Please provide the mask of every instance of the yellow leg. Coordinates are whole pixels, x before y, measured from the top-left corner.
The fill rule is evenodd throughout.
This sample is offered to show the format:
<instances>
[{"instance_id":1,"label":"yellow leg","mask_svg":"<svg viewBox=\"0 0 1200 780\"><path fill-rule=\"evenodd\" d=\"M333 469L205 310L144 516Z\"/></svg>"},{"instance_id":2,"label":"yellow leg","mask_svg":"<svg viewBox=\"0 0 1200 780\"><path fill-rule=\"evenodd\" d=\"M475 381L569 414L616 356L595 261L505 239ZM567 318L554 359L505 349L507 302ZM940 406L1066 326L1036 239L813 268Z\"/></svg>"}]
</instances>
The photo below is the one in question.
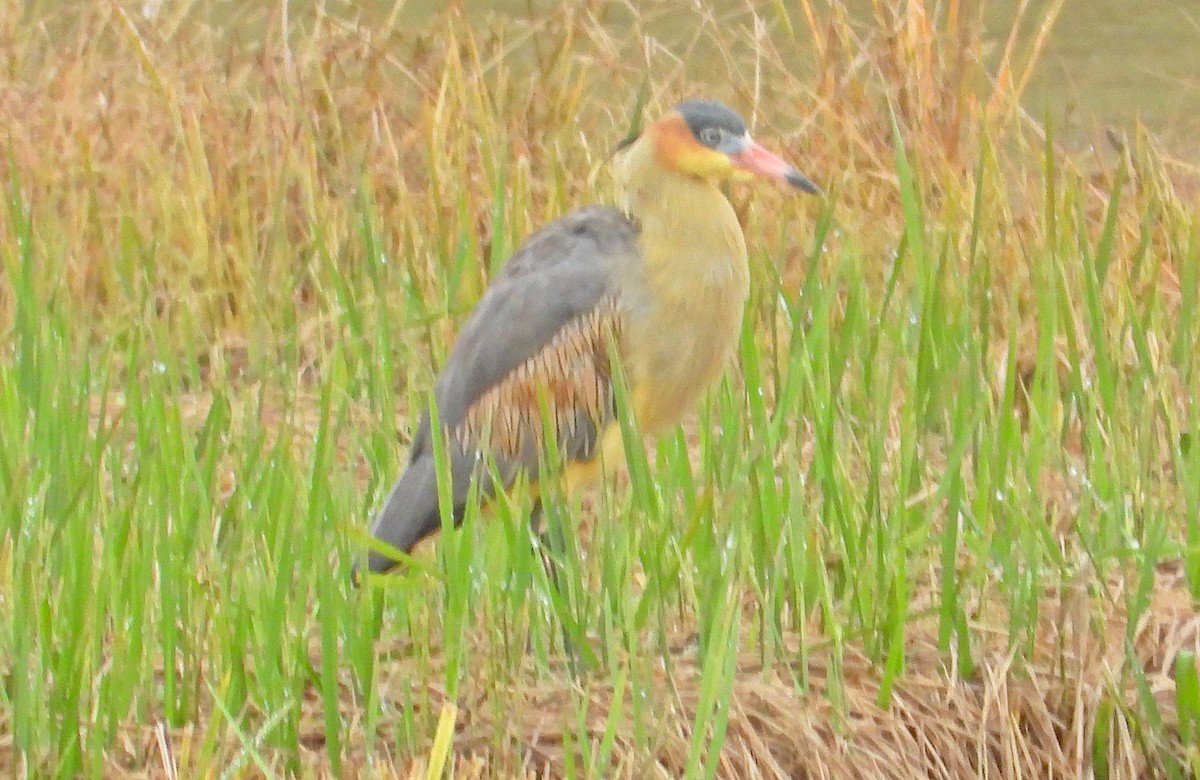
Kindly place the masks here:
<instances>
[{"instance_id":1,"label":"yellow leg","mask_svg":"<svg viewBox=\"0 0 1200 780\"><path fill-rule=\"evenodd\" d=\"M562 477L562 485L565 495L570 496L597 483L606 474L611 474L624 463L624 445L619 425L614 423L609 425L602 434L597 456L590 461L569 463Z\"/></svg>"}]
</instances>

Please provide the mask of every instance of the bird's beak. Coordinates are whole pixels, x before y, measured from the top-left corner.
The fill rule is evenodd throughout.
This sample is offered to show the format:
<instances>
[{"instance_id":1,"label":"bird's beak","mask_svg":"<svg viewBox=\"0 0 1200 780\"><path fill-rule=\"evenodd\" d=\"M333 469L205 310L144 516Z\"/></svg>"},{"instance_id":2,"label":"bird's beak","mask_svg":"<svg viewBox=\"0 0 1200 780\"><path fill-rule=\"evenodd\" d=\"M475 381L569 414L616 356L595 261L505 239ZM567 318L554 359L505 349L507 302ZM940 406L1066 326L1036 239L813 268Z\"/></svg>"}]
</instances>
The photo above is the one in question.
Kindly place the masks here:
<instances>
[{"instance_id":1,"label":"bird's beak","mask_svg":"<svg viewBox=\"0 0 1200 780\"><path fill-rule=\"evenodd\" d=\"M748 138L747 137L740 148L728 155L736 169L765 177L813 194L820 194L821 191L817 185L781 158Z\"/></svg>"}]
</instances>

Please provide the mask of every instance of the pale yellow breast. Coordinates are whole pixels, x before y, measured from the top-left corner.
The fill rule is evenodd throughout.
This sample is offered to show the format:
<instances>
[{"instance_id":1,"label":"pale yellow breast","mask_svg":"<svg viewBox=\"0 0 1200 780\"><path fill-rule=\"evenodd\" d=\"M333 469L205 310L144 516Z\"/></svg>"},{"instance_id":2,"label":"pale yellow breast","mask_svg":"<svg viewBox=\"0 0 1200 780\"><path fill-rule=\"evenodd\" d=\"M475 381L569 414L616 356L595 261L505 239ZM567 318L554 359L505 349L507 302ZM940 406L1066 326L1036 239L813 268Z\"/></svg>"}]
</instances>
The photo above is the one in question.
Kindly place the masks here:
<instances>
[{"instance_id":1,"label":"pale yellow breast","mask_svg":"<svg viewBox=\"0 0 1200 780\"><path fill-rule=\"evenodd\" d=\"M626 304L624 359L630 382L634 410L642 432L652 433L675 424L693 410L701 394L717 381L729 364L739 337L744 307L749 289L749 276L744 238L732 207L718 190L702 183L687 181L658 194L651 202L643 201L638 215L641 222L642 276L630 283Z\"/></svg>"}]
</instances>

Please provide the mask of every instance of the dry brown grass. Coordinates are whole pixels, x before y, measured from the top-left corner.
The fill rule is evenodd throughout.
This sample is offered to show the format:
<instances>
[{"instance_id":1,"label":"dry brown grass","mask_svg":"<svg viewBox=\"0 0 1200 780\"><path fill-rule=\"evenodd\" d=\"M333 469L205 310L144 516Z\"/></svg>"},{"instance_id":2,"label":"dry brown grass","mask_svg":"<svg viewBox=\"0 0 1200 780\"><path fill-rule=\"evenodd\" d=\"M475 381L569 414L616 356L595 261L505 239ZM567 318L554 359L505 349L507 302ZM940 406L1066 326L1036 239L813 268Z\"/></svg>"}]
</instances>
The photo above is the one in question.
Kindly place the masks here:
<instances>
[{"instance_id":1,"label":"dry brown grass","mask_svg":"<svg viewBox=\"0 0 1200 780\"><path fill-rule=\"evenodd\" d=\"M565 6L535 23L491 23L483 35L453 11L414 31L382 14L359 22L346 8L299 14L288 48L279 39L278 6L252 13L234 41L203 23L199 11L142 19L139 4L85 4L40 27L22 18L17 0L8 0L0 35L8 79L0 83L0 112L6 117L7 165L62 256L72 302L103 317L157 316L179 325L181 340L236 351L268 349L277 311L294 309L311 321L311 343L335 336L323 330L321 251L350 266L362 261L353 212L357 199L370 198L377 209L381 239L391 257L411 258L414 283L433 300L443 263L461 240L474 255L488 256L496 215L512 229L504 244L577 202L602 199L588 177L628 127L634 98L649 73L651 112L687 94L707 94L733 101L757 122L757 133L819 176L836 200L841 233L830 237L829 257L847 240L869 257L886 257L900 225L890 125L893 108L921 176L932 223L966 229L982 147L991 148L984 207L1001 240L991 243L998 292L1030 288L1027 247L1045 239L1038 188L1042 170L1040 130L1015 104L1037 54L1007 53L997 78L982 69L979 34L969 8L950 2L952 34L945 38L930 9L916 2L901 12L881 8L871 28L851 27L842 10L801 9L789 19L796 35L816 48L815 73L787 67L805 47L744 9L695 16L695 26L673 45L634 31L673 29L660 22L680 8L637 14L618 3ZM1093 161L1057 160L1068 178L1087 175L1104 185L1121 155L1130 155L1140 186L1182 210L1192 204L1173 196L1187 170L1162 167L1151 138L1140 137L1118 151L1102 143ZM755 212L743 205L750 228L768 235L815 204L759 193ZM796 285L805 269L798 235L779 260L786 285ZM1131 198L1121 214L1120 241L1136 239L1139 199ZM1159 256L1167 283L1178 278L1178 251L1163 238ZM493 214L492 192L502 179L513 213ZM114 266L132 244L150 262L140 268ZM1157 269L1130 283L1138 290L1163 280ZM477 294L481 273L461 290L463 306ZM1105 198L1094 186L1086 208L1097 215ZM705 53L702 68L679 52Z\"/></svg>"},{"instance_id":2,"label":"dry brown grass","mask_svg":"<svg viewBox=\"0 0 1200 780\"><path fill-rule=\"evenodd\" d=\"M1200 655L1200 620L1178 572L1166 567L1157 576L1150 610L1132 627L1119 604L1128 595L1115 580L1103 595L1090 593L1086 581L1046 597L1040 605L1036 645L1025 661L1018 661L1005 633L994 630L1001 605L976 605L974 671L965 673L939 650L936 621L914 622L907 641L908 665L888 707L880 707L878 666L856 649L835 660L817 632L810 633L806 653L797 648L766 666L759 655L744 652L739 659L718 778L886 778L893 779L1159 777L1164 753L1179 749L1160 742L1134 718L1139 695L1153 696L1169 731L1175 732L1174 668L1184 654ZM456 778L565 777L568 760L576 772L588 764L579 742L595 745L605 739L614 690L606 681L564 674L555 682L519 680L469 686L452 705L435 686L421 692L453 719L452 739L428 757L407 758L372 749L360 738L347 747L346 771L352 775L421 778L433 761L452 760ZM593 768L600 777L678 778L685 764L700 691L692 641L683 635L671 654L671 673L660 670L645 695L658 702L653 720L640 726L653 736L654 750L641 749L624 717L609 734L613 747L609 764ZM112 777L168 777L184 765L206 735L204 722L176 731L161 725L129 728L113 751ZM396 708L422 686L403 663L404 647L390 647L381 654L396 659L379 683L382 697L392 702L374 737L386 743L401 714ZM304 770L325 777L324 737L316 695L306 699ZM355 702L347 700L344 713L352 722L357 716ZM241 745L232 740L225 748L233 756ZM1135 653L1127 657L1123 638L1127 636ZM1138 676L1145 680L1146 692L1138 691Z\"/></svg>"}]
</instances>

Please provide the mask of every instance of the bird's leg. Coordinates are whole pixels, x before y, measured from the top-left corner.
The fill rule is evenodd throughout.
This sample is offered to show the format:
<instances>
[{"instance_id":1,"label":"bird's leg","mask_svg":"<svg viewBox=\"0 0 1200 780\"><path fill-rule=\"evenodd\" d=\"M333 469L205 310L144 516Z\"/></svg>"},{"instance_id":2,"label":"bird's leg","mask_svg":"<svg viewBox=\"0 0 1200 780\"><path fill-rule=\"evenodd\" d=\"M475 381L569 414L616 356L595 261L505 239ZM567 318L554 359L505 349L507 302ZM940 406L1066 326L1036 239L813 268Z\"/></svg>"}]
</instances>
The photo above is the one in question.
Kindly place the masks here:
<instances>
[{"instance_id":1,"label":"bird's leg","mask_svg":"<svg viewBox=\"0 0 1200 780\"><path fill-rule=\"evenodd\" d=\"M537 534L537 544L538 552L549 580L556 592L561 593L562 589L558 573L558 568L552 556L562 554L559 552L565 545L560 531L553 540L549 531L545 526L543 504L541 498L536 498L529 519L530 529Z\"/></svg>"},{"instance_id":2,"label":"bird's leg","mask_svg":"<svg viewBox=\"0 0 1200 780\"><path fill-rule=\"evenodd\" d=\"M530 517L530 528L538 534L538 552L549 583L553 590L552 601L561 601L564 606L569 603L569 590L559 571L559 564L565 553L565 537L562 531L560 519L555 512L551 521L547 522L545 510L542 500L538 497L535 501ZM563 639L569 655L573 652L569 632L563 624Z\"/></svg>"},{"instance_id":3,"label":"bird's leg","mask_svg":"<svg viewBox=\"0 0 1200 780\"><path fill-rule=\"evenodd\" d=\"M573 634L578 632L580 624L575 618L569 583L560 571L560 564L565 560L567 545L560 509L554 506L548 513L540 497L535 502L530 518L531 528L538 532L538 546L544 569L553 592L552 603L559 602L563 608L555 610L559 619L564 650L572 676L578 676L584 660L578 650Z\"/></svg>"}]
</instances>

